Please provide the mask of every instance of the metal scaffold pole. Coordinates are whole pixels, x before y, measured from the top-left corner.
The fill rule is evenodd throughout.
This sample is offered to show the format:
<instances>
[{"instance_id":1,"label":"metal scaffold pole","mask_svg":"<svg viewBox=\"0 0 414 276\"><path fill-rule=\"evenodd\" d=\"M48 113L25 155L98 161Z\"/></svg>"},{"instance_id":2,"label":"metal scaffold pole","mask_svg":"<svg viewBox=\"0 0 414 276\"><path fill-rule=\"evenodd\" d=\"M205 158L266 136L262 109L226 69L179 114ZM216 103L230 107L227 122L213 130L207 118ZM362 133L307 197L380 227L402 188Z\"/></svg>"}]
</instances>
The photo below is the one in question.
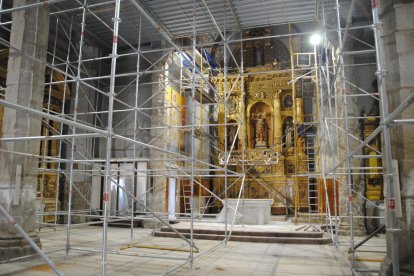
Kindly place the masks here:
<instances>
[{"instance_id":1,"label":"metal scaffold pole","mask_svg":"<svg viewBox=\"0 0 414 276\"><path fill-rule=\"evenodd\" d=\"M398 228L396 218L394 187L393 179L392 154L390 131L390 125L385 124L382 132L383 136L382 148L383 150L383 165L385 172L383 176L387 189L386 208L386 217L387 225L386 230L391 238L391 253L393 276L400 276L399 266L398 243ZM383 55L380 34L380 24L378 12L378 0L372 0L373 29L374 33L376 56L377 68L378 86L380 97L380 113L382 124L390 117L389 110L388 97L386 89L386 73L384 69Z\"/></svg>"},{"instance_id":2,"label":"metal scaffold pole","mask_svg":"<svg viewBox=\"0 0 414 276\"><path fill-rule=\"evenodd\" d=\"M224 168L225 172L224 181L224 206L223 206L225 214L224 217L225 229L224 234L225 246L227 246L228 238L228 179L227 172L229 156L226 156L229 154L228 149L228 137L227 118L228 114L227 105L228 93L227 88L228 90L227 83L228 66L227 31L227 17L226 6L224 3L224 32L223 30L224 35L223 40L224 40L223 55L223 62L224 66L223 70L224 82L223 96L224 114L224 151L223 155L225 159Z\"/></svg>"},{"instance_id":3,"label":"metal scaffold pole","mask_svg":"<svg viewBox=\"0 0 414 276\"><path fill-rule=\"evenodd\" d=\"M194 247L193 249L194 241L194 218L195 214L194 191L194 183L195 179L194 174L194 169L195 145L194 147L195 139L195 127L194 129L195 121L195 105L196 83L196 49L197 37L196 26L197 22L196 13L196 0L193 0L192 21L193 24L192 29L192 53L193 57L192 62L191 88L191 163L190 186L190 248L190 252L189 261L190 269L193 270L194 252Z\"/></svg>"},{"instance_id":4,"label":"metal scaffold pole","mask_svg":"<svg viewBox=\"0 0 414 276\"><path fill-rule=\"evenodd\" d=\"M68 256L70 249L70 237L71 225L72 213L71 215L72 208L72 204L73 190L72 190L74 183L74 174L75 144L76 141L75 137L77 133L77 129L74 125L72 131L73 135L75 135L71 142L71 148L69 184L68 200L67 223L66 253L66 256ZM77 74L75 91L74 110L73 122L77 124L77 112L79 100L80 89L81 89L79 80L81 77L81 70L83 54L84 36L85 25L86 17L86 10L85 6L88 0L84 0L84 7L82 11L82 15L81 30L79 46L78 61Z\"/></svg>"},{"instance_id":5,"label":"metal scaffold pole","mask_svg":"<svg viewBox=\"0 0 414 276\"><path fill-rule=\"evenodd\" d=\"M345 81L345 70L343 54L344 48L344 44L346 37L346 35L343 40L341 29L340 9L339 0L336 0L337 27L338 35L339 64L340 68L339 70L340 86L340 91L342 94L343 104L344 102L343 110L345 133L345 141L346 163L347 182L348 192L348 216L350 227L350 248L352 249L351 258L351 270L355 270L355 253L353 249L354 247L354 234L353 201L353 177L351 171L351 160L352 156L350 156L349 128L348 115L348 102L346 86ZM352 12L354 4L354 0L352 0L350 9L348 13L348 20Z\"/></svg>"},{"instance_id":6,"label":"metal scaffold pole","mask_svg":"<svg viewBox=\"0 0 414 276\"><path fill-rule=\"evenodd\" d=\"M140 73L139 75L140 67L140 59L141 43L142 19L140 14L139 20L138 39L137 62L136 68L137 74L135 82L136 87L135 88L135 103L134 118L133 139L137 141L137 133L138 115L137 108L138 110L139 99L139 95ZM133 198L131 198L131 240L133 239L134 219L134 208L135 204ZM133 192L135 196L135 192L137 189L137 178L135 175L133 178ZM136 146L134 143L133 148L133 158L136 159ZM134 168L136 168L137 164L138 163L134 162Z\"/></svg>"},{"instance_id":7,"label":"metal scaffold pole","mask_svg":"<svg viewBox=\"0 0 414 276\"><path fill-rule=\"evenodd\" d=\"M246 109L245 102L246 94L245 96L244 81L244 52L243 41L240 41L240 53L241 51L240 60L240 75L241 73L240 85L242 97L242 105L241 110L245 111ZM246 116L242 115L241 121L240 125L242 130L241 139L242 153L242 157L246 156L246 135L247 127ZM245 212L245 196L246 184L243 185L242 194L242 213L244 214ZM245 158L242 158L242 174L244 178L244 182L245 180L246 175ZM240 37L242 40L243 36L243 33L244 32L240 31ZM242 225L244 228L244 216L242 218Z\"/></svg>"},{"instance_id":8,"label":"metal scaffold pole","mask_svg":"<svg viewBox=\"0 0 414 276\"><path fill-rule=\"evenodd\" d=\"M56 183L60 183L61 175L61 163L63 147L62 148L63 143L63 139L60 139L59 142L58 151L58 155L59 161L57 164L57 179ZM69 59L71 51L70 52L71 46L72 33L73 23L73 17L71 17L71 23L69 28L69 32L68 43L66 61L69 62ZM65 82L64 86L63 97L61 115L63 116L65 111L66 101L67 94L69 93L68 89L68 86ZM58 206L59 193L60 189L59 184L57 184L56 194L55 199L55 215L54 222L55 220L55 225L57 224L58 216L57 218ZM60 122L60 129L59 133L61 137L62 136L64 132L64 124ZM68 64L66 64L65 67L65 72L67 73L69 68ZM66 73L63 80L67 80L67 74Z\"/></svg>"},{"instance_id":9,"label":"metal scaffold pole","mask_svg":"<svg viewBox=\"0 0 414 276\"><path fill-rule=\"evenodd\" d=\"M106 275L107 271L107 262L108 218L109 207L110 201L110 186L111 182L110 169L112 147L113 131L113 112L114 97L116 96L115 89L115 78L117 61L118 45L118 40L119 24L121 20L119 16L120 12L121 0L115 0L115 10L113 20L114 24L113 33L112 49L111 60L111 74L109 91L108 116L107 128L106 149L105 176L104 188L103 195L103 229L102 252L102 275Z\"/></svg>"}]
</instances>

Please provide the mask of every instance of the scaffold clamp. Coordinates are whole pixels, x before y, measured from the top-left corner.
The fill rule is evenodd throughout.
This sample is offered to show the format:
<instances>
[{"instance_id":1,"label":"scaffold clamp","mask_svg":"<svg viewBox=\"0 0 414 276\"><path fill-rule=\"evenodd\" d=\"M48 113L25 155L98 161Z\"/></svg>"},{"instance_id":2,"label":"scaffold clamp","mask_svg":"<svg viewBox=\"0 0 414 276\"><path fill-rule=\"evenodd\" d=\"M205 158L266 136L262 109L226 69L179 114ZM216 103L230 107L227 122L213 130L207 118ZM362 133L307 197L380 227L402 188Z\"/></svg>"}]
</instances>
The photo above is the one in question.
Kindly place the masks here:
<instances>
[{"instance_id":1,"label":"scaffold clamp","mask_svg":"<svg viewBox=\"0 0 414 276\"><path fill-rule=\"evenodd\" d=\"M389 198L388 201L388 208L391 210L395 210L395 199L393 198Z\"/></svg>"},{"instance_id":2,"label":"scaffold clamp","mask_svg":"<svg viewBox=\"0 0 414 276\"><path fill-rule=\"evenodd\" d=\"M103 201L105 202L109 202L110 196L111 195L107 192L103 193Z\"/></svg>"}]
</instances>

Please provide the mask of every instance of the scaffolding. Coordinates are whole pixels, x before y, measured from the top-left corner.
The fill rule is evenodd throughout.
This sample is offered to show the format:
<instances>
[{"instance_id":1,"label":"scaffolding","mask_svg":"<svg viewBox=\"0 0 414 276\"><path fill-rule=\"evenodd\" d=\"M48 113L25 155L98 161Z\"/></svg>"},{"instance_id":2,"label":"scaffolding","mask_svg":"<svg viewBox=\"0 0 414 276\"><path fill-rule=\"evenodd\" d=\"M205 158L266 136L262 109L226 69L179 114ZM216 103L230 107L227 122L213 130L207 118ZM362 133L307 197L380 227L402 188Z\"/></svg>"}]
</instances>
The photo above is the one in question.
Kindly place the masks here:
<instances>
[{"instance_id":1,"label":"scaffolding","mask_svg":"<svg viewBox=\"0 0 414 276\"><path fill-rule=\"evenodd\" d=\"M387 191L385 200L386 218L386 228L391 237L390 253L393 265L393 275L399 275L398 247L397 242L397 230L392 173L392 158L390 138L390 129L394 118L412 103L412 95L391 113L388 112L388 98L385 87L385 75L380 37L381 27L378 14L378 1L371 1L372 23L355 27L351 26L351 19L357 1L351 1L348 8L344 10L340 3L336 0L336 27L338 48L331 61L327 57L332 47L326 42L319 53L319 60L325 60L319 67L322 91L321 96L321 125L325 126L325 141L330 148L331 154L336 154L332 166L326 166L330 159L330 154L326 154L327 148L322 156L322 172L325 188L328 178L334 179L334 189L348 188L347 201L347 216L340 216L337 207L337 193L335 192L334 202L335 209L328 215L331 226L337 229L334 233L334 243L338 246L338 230L341 219L346 219L349 224L349 251L351 255L351 269L353 273L366 271L356 265L354 232L358 227L355 221L368 216L361 216L354 213L358 204L355 199L362 199L381 210L385 208L371 201L355 187L356 178L362 175L378 174L382 172ZM360 97L372 98L379 103L380 123L367 137L356 137L351 125L355 125L359 119L367 119L371 115L364 114L360 117L352 112L349 107L356 104L355 100ZM346 57L358 55L369 55L375 53L375 72L378 82L378 92L371 93L351 82L352 78L349 68L357 66L372 66L372 64L357 64L346 61ZM374 34L374 45L350 35L352 29L365 30ZM365 50L345 51L345 42L352 39L356 40L365 46ZM381 134L383 138L381 151L370 145L370 142ZM376 165L364 162L367 159L382 160L383 167L378 166L378 160L372 163ZM338 155L338 147L344 141L343 151L345 156ZM329 27L324 18L323 27L325 34L329 32ZM368 155L365 151L361 153L366 146L376 154ZM341 22L341 17L343 13L347 14L345 22ZM364 164L355 166L356 162ZM377 116L370 117L376 120Z\"/></svg>"},{"instance_id":2,"label":"scaffolding","mask_svg":"<svg viewBox=\"0 0 414 276\"><path fill-rule=\"evenodd\" d=\"M40 136L0 138L4 144L22 140L42 140L41 153L37 155L1 150L2 154L11 154L39 158L41 181L41 204L43 204L43 190L46 173L55 173L57 184L63 176L68 184L67 211L58 211L59 184L55 193L54 209L48 212L40 211L38 222L39 230L43 227L65 227L67 232L65 249L67 257L73 249L102 254L102 274L106 275L108 254L113 253L107 244L109 223L129 221L132 241L135 221L145 219L154 220L167 227L189 244L189 257L174 267L165 273L170 273L188 264L191 268L195 260L229 241L235 221L244 205L246 177L258 161L249 162L242 158L239 172L233 169L234 156L246 156L245 136L246 117L228 122L229 98L237 83L244 93L244 78L250 75L244 68L243 43L247 41L288 38L291 45L293 38L305 38L316 32L293 32L289 25L301 22L282 22L290 28L287 33L253 38L245 38L232 1L219 1L221 13L210 8L208 1L190 1L192 18L187 21L192 30L176 37L144 2L114 0L103 2L75 1L70 5L64 5L64 0L56 0L16 7L0 8L2 18L16 11L44 6L55 7L50 14L55 23L54 42L46 65L51 74L44 85L49 97L43 110L37 110L0 99L0 105L27 113L43 120L45 131ZM314 98L318 115L304 114L304 121L294 122L293 134L296 140L303 131L307 138L308 172L297 173L294 178L307 178L309 221L313 212L319 215L322 222L327 224L333 243L339 247L338 230L342 219L348 220L350 233L351 270L356 273L354 230L356 220L362 217L354 214L355 198L367 199L361 192L354 189L353 178L371 171L382 172L387 186L387 229L391 234L391 251L394 274L399 276L395 200L393 187L390 130L394 125L413 122L395 118L414 101L413 94L393 111L389 113L385 85L386 76L383 67L377 0L372 1L372 24L355 27L350 25L355 2L351 0L348 6L342 7L338 1L317 1L318 12L316 26L323 38L323 45L315 45L312 53L297 53L290 46L291 68L282 71L291 74L292 91L294 95L298 84L308 80L316 87L310 92L310 98ZM194 222L209 218L205 211L214 204L224 210L224 240L201 252L194 242ZM359 139L349 128L360 118L348 110L349 101L360 97L369 97L378 101L380 108L380 124L367 138ZM374 65L378 79L378 93L370 93L349 81L347 68L364 65L347 63L344 56L373 54L377 56ZM153 211L143 200L157 190L171 186L177 186L184 204L183 213L172 208L166 213ZM95 224L103 225L102 250L91 250L84 248L72 248L71 228ZM103 177L102 208L96 208L82 192L76 183L80 176ZM346 39L359 39L349 34L351 30L364 28L373 32L375 39L374 46L362 41L369 49L357 51L345 51ZM112 51L107 55L101 52L96 56L87 56L86 38L101 41ZM149 28L167 44L157 49L141 49ZM88 28L87 17L91 17L110 33L108 42L97 36ZM213 69L204 51L216 47L222 52L223 65ZM169 224L171 217L190 221L190 238L186 237ZM361 154L363 147L371 147L369 142L382 133L382 150L374 149L376 156ZM52 108L52 90L59 85L63 86L60 112ZM233 125L237 128L235 136L242 132L242 148L238 153L235 149L235 140L229 141L228 127ZM209 19L209 35L218 37L220 41L201 41L206 22L200 22L199 12ZM347 189L347 215L339 215L339 190ZM113 188L125 195L127 204L121 208L111 202ZM124 22L120 6L127 2L139 19L137 23L126 16ZM120 59L136 59L134 71L124 73L119 67ZM263 156L268 162L278 162L276 147L283 142L278 140ZM239 184L236 208L227 205L228 191ZM217 72L223 73L224 93L220 93L210 79ZM120 144L130 148L132 155L122 158L114 156L114 148ZM368 158L382 160L383 168L354 164ZM58 35L61 31L66 38L66 53L57 55ZM120 184L119 177L126 172L132 175L132 191ZM300 214L298 184L295 184L295 198L292 204L295 220ZM139 195L136 189L139 177L149 179L148 189ZM203 184L203 180L217 178L223 183L210 189ZM99 13L99 9L109 9L113 12L112 25ZM74 198L84 201L87 207L79 210L72 210ZM281 198L259 176L255 180L272 194ZM46 141L55 141L56 152L49 155ZM308 56L309 64L305 69L298 66L302 56ZM123 124L132 118L134 129L122 129ZM80 11L80 23L66 14ZM224 129L222 145L217 138L218 128ZM241 47L239 60L232 54L235 46ZM328 14L336 20L336 26L329 25L326 19ZM333 187L333 204L329 202L328 185ZM79 44L74 43L75 27L79 28ZM233 86L227 84L229 73L236 77ZM224 110L223 123L217 119L218 109ZM134 39L122 29L126 26L135 33ZM47 256L41 254L56 272L60 273ZM12 21L3 21L0 26L7 30ZM123 98L130 87L133 95L131 99ZM338 146L343 140L344 157L340 155ZM7 48L13 47L2 38L0 44ZM172 181L166 185L156 181L166 178ZM65 106L70 98L72 105L69 112ZM44 216L53 216L53 221L45 222ZM143 151L151 151L151 158L144 156ZM99 145L104 146L104 151L95 152ZM148 167L138 167L139 162L145 162ZM146 140L141 136L142 132L149 134ZM228 209L233 209L234 215L229 217ZM83 222L74 223L75 218L82 218ZM318 133L306 131L317 127ZM229 26L230 17L237 23ZM347 12L346 22L340 19ZM84 145L85 152L80 150L79 144ZM337 40L336 47L329 40ZM59 217L64 217L63 223L59 223ZM14 221L2 208L9 220ZM236 66L230 68L229 60ZM164 258L161 254L153 258ZM123 52L118 51L121 43ZM372 202L378 208L384 208Z\"/></svg>"}]
</instances>

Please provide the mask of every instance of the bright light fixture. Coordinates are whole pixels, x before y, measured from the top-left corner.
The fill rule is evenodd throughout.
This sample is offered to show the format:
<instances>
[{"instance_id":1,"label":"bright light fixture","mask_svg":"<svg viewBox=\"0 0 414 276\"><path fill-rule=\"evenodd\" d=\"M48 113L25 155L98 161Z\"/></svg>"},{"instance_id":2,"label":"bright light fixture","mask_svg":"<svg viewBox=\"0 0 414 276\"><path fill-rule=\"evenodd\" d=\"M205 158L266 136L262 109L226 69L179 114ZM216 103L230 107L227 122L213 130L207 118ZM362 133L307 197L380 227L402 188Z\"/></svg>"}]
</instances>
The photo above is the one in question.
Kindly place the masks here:
<instances>
[{"instance_id":1,"label":"bright light fixture","mask_svg":"<svg viewBox=\"0 0 414 276\"><path fill-rule=\"evenodd\" d=\"M319 45L321 42L321 35L317 33L313 34L312 34L310 38L310 43L313 45Z\"/></svg>"}]
</instances>

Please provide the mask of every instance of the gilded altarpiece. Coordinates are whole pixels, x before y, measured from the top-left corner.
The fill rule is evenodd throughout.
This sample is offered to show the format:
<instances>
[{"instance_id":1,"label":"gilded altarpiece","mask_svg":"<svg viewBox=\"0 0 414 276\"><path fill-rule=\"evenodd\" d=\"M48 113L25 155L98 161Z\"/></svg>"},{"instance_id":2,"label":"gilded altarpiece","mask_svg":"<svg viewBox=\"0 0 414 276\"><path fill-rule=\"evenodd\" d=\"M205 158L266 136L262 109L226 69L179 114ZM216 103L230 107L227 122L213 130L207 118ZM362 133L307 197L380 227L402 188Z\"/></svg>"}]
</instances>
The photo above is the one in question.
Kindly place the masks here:
<instances>
[{"instance_id":1,"label":"gilded altarpiece","mask_svg":"<svg viewBox=\"0 0 414 276\"><path fill-rule=\"evenodd\" d=\"M51 212L56 210L56 206L60 206L56 202L57 198L58 174L58 163L54 162L47 162L43 159L40 159L39 166L37 196L41 201L44 206L44 212ZM53 76L51 79L51 71L49 68L46 72L45 77L46 82L50 81L61 82L61 83L50 86L49 85L45 86L44 95L43 108L57 114L61 114L66 102L67 104L71 97L71 92L69 86L62 82L66 79L63 75L57 72L53 72ZM58 157L60 149L60 141L55 139L56 140L42 140L40 146L40 155L47 157ZM45 118L42 122L41 135L46 136L59 135L61 132L61 124L58 122L50 120L46 121ZM55 222L55 215L43 215L43 221L49 223Z\"/></svg>"},{"instance_id":2,"label":"gilded altarpiece","mask_svg":"<svg viewBox=\"0 0 414 276\"><path fill-rule=\"evenodd\" d=\"M368 199L372 201L376 201L383 200L383 180L380 168L382 167L381 158L377 158L380 153L381 145L380 136L376 136L369 144L369 147L365 146L363 149L364 154L367 156L373 156L364 160L364 167L370 167L365 176L365 181L366 185L365 190L365 195ZM379 125L379 118L363 118L360 123L361 124L362 132L361 138L365 140Z\"/></svg>"},{"instance_id":3,"label":"gilded altarpiece","mask_svg":"<svg viewBox=\"0 0 414 276\"><path fill-rule=\"evenodd\" d=\"M237 75L227 75L227 89L224 88L224 78L221 73L213 79L223 99L225 90L228 98L226 112L223 105L219 105L219 146L224 150L225 140L227 134L227 151L232 151L228 164L230 169L242 173L242 164L244 163L246 176L245 181L245 198L260 199L273 198L272 214L285 214L295 206L299 209L308 207L308 195L306 178L298 177L299 173L308 171L307 157L305 153L305 139L297 133L297 126L303 123L303 99L292 97L291 74L283 72L277 72L267 73L275 69L270 66L261 66L247 69L244 78L244 89L241 89L241 82ZM241 180L229 190L228 197L238 197ZM219 185L223 190L223 180L216 180L215 185ZM227 130L222 126L225 122L225 112L227 116ZM217 163L222 163L224 157L218 156ZM233 183L236 179L229 178L228 183Z\"/></svg>"}]
</instances>

